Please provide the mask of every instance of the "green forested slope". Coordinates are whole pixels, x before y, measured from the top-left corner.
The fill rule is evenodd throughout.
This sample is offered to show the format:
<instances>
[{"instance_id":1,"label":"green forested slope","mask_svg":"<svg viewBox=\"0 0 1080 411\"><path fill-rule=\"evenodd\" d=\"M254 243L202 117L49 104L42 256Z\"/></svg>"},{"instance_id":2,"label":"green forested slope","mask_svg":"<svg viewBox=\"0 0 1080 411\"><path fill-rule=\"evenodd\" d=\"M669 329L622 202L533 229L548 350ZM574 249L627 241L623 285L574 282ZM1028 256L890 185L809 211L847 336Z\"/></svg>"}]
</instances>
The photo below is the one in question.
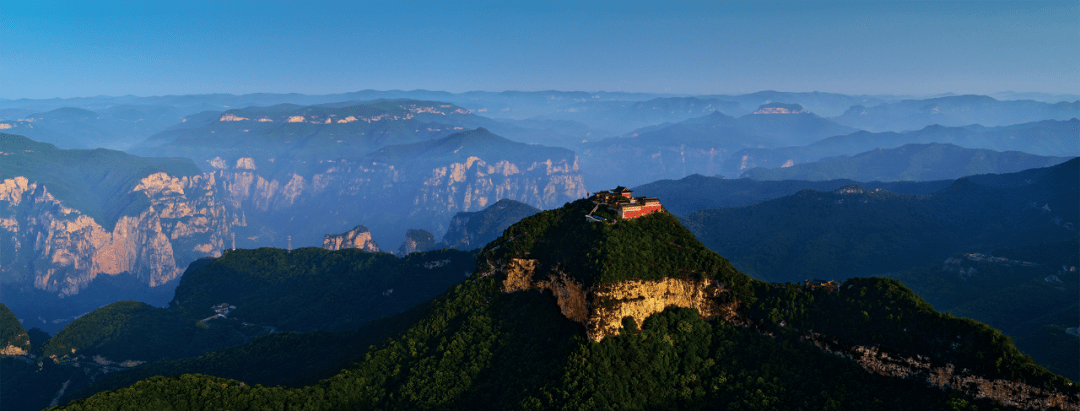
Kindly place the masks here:
<instances>
[{"instance_id":1,"label":"green forested slope","mask_svg":"<svg viewBox=\"0 0 1080 411\"><path fill-rule=\"evenodd\" d=\"M849 156L830 157L813 162L774 168L757 167L744 172L740 177L758 180L802 180L819 181L839 179L849 179L859 181L925 181L955 179L970 175L994 173L1010 173L1035 168L1048 167L1067 161L1067 157L1042 156L1016 151L1002 152L984 149L970 149L950 144L909 144L894 148L873 150Z\"/></svg>"},{"instance_id":2,"label":"green forested slope","mask_svg":"<svg viewBox=\"0 0 1080 411\"><path fill-rule=\"evenodd\" d=\"M524 219L506 230L503 236L485 247L483 256L491 261L505 260L512 257L528 257L541 261L537 272L546 272L557 265L587 285L607 283L636 279L649 280L714 276L733 287L740 298L748 295L742 288L749 279L734 269L726 259L709 250L670 213L657 213L631 220L620 221L616 224L586 223L584 218L595 206L590 200L582 199L555 210L549 210ZM605 207L598 207L594 214L614 221L615 215Z\"/></svg>"},{"instance_id":3,"label":"green forested slope","mask_svg":"<svg viewBox=\"0 0 1080 411\"><path fill-rule=\"evenodd\" d=\"M61 361L75 360L76 355L88 360L97 355L116 362L129 360L138 361L152 361L167 357L183 357L242 343L245 337L236 334L231 328L211 327L178 311L154 307L138 301L120 301L95 310L73 321L49 340L43 351L44 356Z\"/></svg>"},{"instance_id":4,"label":"green forested slope","mask_svg":"<svg viewBox=\"0 0 1080 411\"><path fill-rule=\"evenodd\" d=\"M898 282L886 279L855 279L842 283L838 292L755 281L722 265L727 261L684 238L677 220L662 214L610 226L583 222L587 204L574 203L559 210L543 212L508 229L505 236L485 248L478 261L479 272L420 309L408 329L390 340L371 347L358 363L321 382L301 388L272 388L208 376L154 377L121 389L98 394L63 407L72 410L123 409L166 403L175 409L696 409L718 407L732 409L1003 409L986 401L931 387L917 379L887 378L870 374L846 357L825 353L805 338L844 352L856 346L876 347L899 356L924 355L934 367L949 363L989 378L1008 378L1076 396L1080 390L1035 364L1015 348L1007 337L983 324L939 313ZM725 279L740 295L740 308L734 322L702 319L695 310L670 308L639 325L625 320L623 333L596 343L585 338L582 326L564 318L551 293L531 291L504 293L499 275L481 275L489 262L520 256L567 262L561 267L575 277L595 283L620 280L603 274L585 274L592 250L608 250L591 264L609 264L605 256L622 257L621 267L647 267L662 278L665 272L676 277L702 272ZM698 257L663 259L651 253L661 250ZM624 239L637 252L617 250Z\"/></svg>"},{"instance_id":5,"label":"green forested slope","mask_svg":"<svg viewBox=\"0 0 1080 411\"><path fill-rule=\"evenodd\" d=\"M132 192L142 178L157 172L165 172L174 177L192 176L201 173L190 159L140 157L113 150L101 149L87 150L59 149L50 144L36 142L22 136L0 133L0 152L5 153L0 171L0 180L23 176L33 183L45 186L48 192L65 205L93 218L109 231L120 217L144 211L150 204L145 194Z\"/></svg>"},{"instance_id":6,"label":"green forested slope","mask_svg":"<svg viewBox=\"0 0 1080 411\"><path fill-rule=\"evenodd\" d=\"M771 337L752 328L702 321L695 310L672 309L650 318L641 328L629 323L626 334L595 343L584 339L579 326L562 318L550 295L531 292L502 294L493 277L468 281L434 303L427 315L401 336L370 351L361 363L321 383L299 389L271 388L207 376L154 377L131 387L101 394L64 406L64 410L119 409L162 403L181 409L602 409L631 408L670 409L728 408L733 409L946 409L1003 409L980 400L926 386L916 381L870 375L847 359L824 353L798 337L794 328L763 322L774 333ZM950 359L997 375L1041 381L1059 389L1066 382L1033 366L1006 339L979 324L939 315L900 286L873 282L854 283L849 296L792 290L763 295L765 301L754 310L765 310L791 293L805 295L789 299L810 316L792 323L854 339L853 343L884 344L901 349L910 342L912 351L924 352L916 337L943 336L961 331L970 344L963 351L944 354ZM902 331L901 326L919 327L925 334L890 343ZM852 325L870 325L865 336L857 331ZM884 321L875 327L865 316Z\"/></svg>"},{"instance_id":7,"label":"green forested slope","mask_svg":"<svg viewBox=\"0 0 1080 411\"><path fill-rule=\"evenodd\" d=\"M0 303L0 350L10 346L30 351L30 340L27 332L22 326L17 317L2 303Z\"/></svg>"},{"instance_id":8,"label":"green forested slope","mask_svg":"<svg viewBox=\"0 0 1080 411\"><path fill-rule=\"evenodd\" d=\"M192 265L177 287L176 296L170 306L186 313L189 317L202 319L214 315L213 306L224 303L235 306L228 316L241 321L277 327L283 331L342 330L355 328L367 321L402 311L431 298L463 280L474 268L475 254L457 250L440 250L413 254L400 258L388 253L371 253L356 249L345 249L331 252L320 248L302 248L291 251L269 248L253 250L229 251L222 258L201 260Z\"/></svg>"},{"instance_id":9,"label":"green forested slope","mask_svg":"<svg viewBox=\"0 0 1080 411\"><path fill-rule=\"evenodd\" d=\"M439 245L444 247L465 250L480 248L499 237L505 230L522 219L540 212L540 210L527 204L508 199L502 199L481 211L473 212L460 212L455 215L449 224L448 230Z\"/></svg>"},{"instance_id":10,"label":"green forested slope","mask_svg":"<svg viewBox=\"0 0 1080 411\"><path fill-rule=\"evenodd\" d=\"M727 257L740 269L758 278L773 281L798 281L825 276L835 279L882 274L938 263L956 252L987 252L996 248L1068 239L1076 230L1056 217L1071 218L1066 214L1056 214L1030 202L1034 197L1012 190L984 186L962 178L945 190L926 196L901 195L883 191L869 191L853 186L826 193L805 190L793 195L747 207L700 210L683 219L689 228L711 249Z\"/></svg>"},{"instance_id":11,"label":"green forested slope","mask_svg":"<svg viewBox=\"0 0 1080 411\"><path fill-rule=\"evenodd\" d=\"M158 308L130 300L114 303L90 312L71 323L42 346L48 367L19 362L9 367L20 379L4 379L0 389L4 393L27 389L22 381L39 381L32 391L35 396L9 409L28 410L44 408L74 371L86 374L66 385L66 398L78 398L105 389L119 388L153 375L175 375L192 372L208 373L270 384L309 385L338 371L374 343L405 328L411 321L396 323L378 322L357 330L372 320L398 313L431 299L470 274L475 266L475 254L454 249L414 254L401 259L386 253L370 253L353 249L329 251L312 247L291 251L272 249L228 251L222 258L198 260L185 272L171 308ZM216 314L212 307L224 303L237 307L224 318L209 318ZM127 371L116 373L126 360L147 363ZM82 388L102 375L104 369L108 376L94 387ZM339 330L339 331L298 334L286 331Z\"/></svg>"}]
</instances>

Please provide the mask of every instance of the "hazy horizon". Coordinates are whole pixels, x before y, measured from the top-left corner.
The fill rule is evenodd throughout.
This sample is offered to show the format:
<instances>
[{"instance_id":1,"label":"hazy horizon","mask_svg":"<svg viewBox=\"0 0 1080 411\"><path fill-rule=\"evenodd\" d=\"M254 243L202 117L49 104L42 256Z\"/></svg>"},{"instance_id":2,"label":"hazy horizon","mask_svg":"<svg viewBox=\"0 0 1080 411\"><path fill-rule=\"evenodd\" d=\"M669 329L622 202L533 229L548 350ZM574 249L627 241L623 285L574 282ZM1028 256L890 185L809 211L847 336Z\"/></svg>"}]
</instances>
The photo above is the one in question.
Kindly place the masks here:
<instances>
[{"instance_id":1,"label":"hazy horizon","mask_svg":"<svg viewBox=\"0 0 1080 411\"><path fill-rule=\"evenodd\" d=\"M1071 1L971 2L748 2L647 4L591 2L442 4L382 2L355 4L331 1L300 5L278 2L151 4L122 1L83 3L48 1L5 6L0 18L0 54L6 58L0 76L7 80L0 99L39 99L99 96L282 93L317 95L363 90L514 91L579 90L681 95L742 94L765 90L872 95L929 96L946 93L991 95L1008 91L1080 95L1080 3Z\"/></svg>"}]
</instances>

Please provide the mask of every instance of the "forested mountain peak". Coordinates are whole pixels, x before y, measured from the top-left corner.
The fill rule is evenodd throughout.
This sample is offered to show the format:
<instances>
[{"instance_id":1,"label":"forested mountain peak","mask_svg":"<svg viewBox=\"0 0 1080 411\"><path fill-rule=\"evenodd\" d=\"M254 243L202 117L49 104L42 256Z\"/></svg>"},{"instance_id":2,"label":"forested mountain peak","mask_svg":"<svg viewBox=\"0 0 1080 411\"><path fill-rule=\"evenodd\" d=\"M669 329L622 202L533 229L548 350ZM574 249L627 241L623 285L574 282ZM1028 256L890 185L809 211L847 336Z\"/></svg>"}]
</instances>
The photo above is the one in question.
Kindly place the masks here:
<instances>
[{"instance_id":1,"label":"forested mountain peak","mask_svg":"<svg viewBox=\"0 0 1080 411\"><path fill-rule=\"evenodd\" d=\"M545 211L525 219L507 229L502 236L485 247L478 261L478 271L485 275L496 275L505 293L529 289L554 291L563 315L585 326L587 337L598 341L607 336L618 334L624 318L630 317L639 323L671 306L698 309L704 317L734 318L739 302L750 296L750 278L738 272L723 258L707 249L673 216L662 211L632 219L619 219L603 205L583 198L556 210ZM602 222L589 221L585 215L604 217Z\"/></svg>"}]
</instances>

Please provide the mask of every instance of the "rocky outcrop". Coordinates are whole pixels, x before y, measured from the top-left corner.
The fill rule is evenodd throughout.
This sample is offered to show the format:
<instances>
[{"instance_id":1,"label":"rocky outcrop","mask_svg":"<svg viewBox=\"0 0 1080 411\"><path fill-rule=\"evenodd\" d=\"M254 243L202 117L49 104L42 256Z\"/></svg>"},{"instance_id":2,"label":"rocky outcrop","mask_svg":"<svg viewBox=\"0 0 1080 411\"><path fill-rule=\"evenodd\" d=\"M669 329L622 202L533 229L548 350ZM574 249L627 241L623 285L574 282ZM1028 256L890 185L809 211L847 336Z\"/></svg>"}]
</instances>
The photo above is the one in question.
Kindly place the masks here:
<instances>
[{"instance_id":1,"label":"rocky outcrop","mask_svg":"<svg viewBox=\"0 0 1080 411\"><path fill-rule=\"evenodd\" d=\"M13 345L9 345L0 349L0 355L13 356L26 356L28 353L28 351L22 347L17 346Z\"/></svg>"},{"instance_id":2,"label":"rocky outcrop","mask_svg":"<svg viewBox=\"0 0 1080 411\"><path fill-rule=\"evenodd\" d=\"M436 246L434 235L427 231L419 229L407 229L406 238L402 245L398 248L397 255L404 256L414 252L421 252L430 250L435 248Z\"/></svg>"},{"instance_id":3,"label":"rocky outcrop","mask_svg":"<svg viewBox=\"0 0 1080 411\"><path fill-rule=\"evenodd\" d=\"M122 273L135 274L151 287L163 284L179 276L188 263L200 257L219 254L232 225L242 224L214 195L215 177L211 174L178 178L159 171L141 179L131 192L145 195L145 208L136 207L135 212L119 217L111 230L104 228L102 223L78 210L67 207L43 186L22 177L4 180L0 187L0 212L11 217L0 219L0 234L13 245L15 257L4 258L7 264L0 268L0 274L17 286L29 284L34 288L56 293L62 297L76 294L100 274L114 275Z\"/></svg>"},{"instance_id":4,"label":"rocky outcrop","mask_svg":"<svg viewBox=\"0 0 1080 411\"><path fill-rule=\"evenodd\" d=\"M536 269L539 265L537 260L513 258L504 266L496 269L503 277L502 291L507 293L533 290L552 291L564 316L585 326L587 337L594 341L600 341L608 336L618 334L622 327L622 320L627 317L633 318L637 324L641 324L650 316L671 307L696 308L702 317L734 318L736 305L721 298L726 291L722 284L706 280L667 278L653 281L633 280L587 287L562 271L556 270L537 277Z\"/></svg>"},{"instance_id":5,"label":"rocky outcrop","mask_svg":"<svg viewBox=\"0 0 1080 411\"><path fill-rule=\"evenodd\" d=\"M351 248L360 249L370 252L380 252L379 248L372 238L369 229L363 225L359 225L344 233L335 235L325 235L323 244L323 248L332 251Z\"/></svg>"},{"instance_id":6,"label":"rocky outcrop","mask_svg":"<svg viewBox=\"0 0 1080 411\"><path fill-rule=\"evenodd\" d=\"M1080 410L1080 396L1064 394L1016 381L988 378L974 374L966 369L958 369L952 364L935 364L924 356L908 357L893 355L877 347L856 346L849 349L839 348L839 345L817 334L811 334L803 337L824 351L854 360L868 372L889 377L919 380L936 387L944 389L955 389L973 397L989 399L1003 406L1037 410L1044 410L1056 407L1066 410Z\"/></svg>"},{"instance_id":7,"label":"rocky outcrop","mask_svg":"<svg viewBox=\"0 0 1080 411\"><path fill-rule=\"evenodd\" d=\"M588 194L574 158L517 163L506 160L487 161L473 156L462 162L438 163L417 160L413 163L394 163L336 160L327 160L305 167L309 170L320 170L312 174L280 173L271 178L261 173L260 161L247 158L209 161L218 170L213 174L220 181L219 198L230 207L242 210L248 224L263 226L251 230L254 242L280 241L289 234L300 244L316 241L327 232L348 222L363 221L375 232L402 232L408 227L420 227L437 234L447 230L447 222L458 212L478 211L504 198L521 202L537 208L553 208Z\"/></svg>"},{"instance_id":8,"label":"rocky outcrop","mask_svg":"<svg viewBox=\"0 0 1080 411\"><path fill-rule=\"evenodd\" d=\"M19 333L11 338L6 343L7 345L0 348L0 355L9 356L27 356L30 348L30 342L28 334L26 331ZM0 342L1 345L4 342Z\"/></svg>"},{"instance_id":9,"label":"rocky outcrop","mask_svg":"<svg viewBox=\"0 0 1080 411\"><path fill-rule=\"evenodd\" d=\"M441 213L479 210L501 199L510 199L541 208L551 208L560 206L567 201L585 197L587 193L576 159L548 159L542 162L534 162L527 164L516 164L505 160L489 163L477 157L469 157L466 161L432 169L422 181L415 195L416 213L437 212Z\"/></svg>"},{"instance_id":10,"label":"rocky outcrop","mask_svg":"<svg viewBox=\"0 0 1080 411\"><path fill-rule=\"evenodd\" d=\"M506 199L502 199L482 211L474 212L459 212L451 220L441 243L442 247L468 250L481 247L497 238L510 226L525 218L540 212L539 209L517 201Z\"/></svg>"}]
</instances>

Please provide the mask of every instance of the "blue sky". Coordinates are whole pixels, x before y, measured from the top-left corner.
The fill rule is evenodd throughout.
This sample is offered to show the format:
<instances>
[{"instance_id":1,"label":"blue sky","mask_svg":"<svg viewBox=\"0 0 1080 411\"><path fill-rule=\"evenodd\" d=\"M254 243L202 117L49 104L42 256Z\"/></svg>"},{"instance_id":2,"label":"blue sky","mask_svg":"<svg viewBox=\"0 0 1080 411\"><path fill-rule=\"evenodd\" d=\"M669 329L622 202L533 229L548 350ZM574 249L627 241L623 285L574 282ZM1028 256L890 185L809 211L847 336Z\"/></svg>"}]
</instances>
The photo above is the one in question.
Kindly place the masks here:
<instances>
[{"instance_id":1,"label":"blue sky","mask_svg":"<svg viewBox=\"0 0 1080 411\"><path fill-rule=\"evenodd\" d=\"M551 90L624 91L697 94L750 92L763 90L820 91L860 94L992 93L1009 90L1080 94L1080 1L1051 2L871 1L849 2L475 2L304 2L24 1L0 6L0 98L42 98L132 94L139 95L276 92L323 94L369 89L425 89L453 91Z\"/></svg>"}]
</instances>

